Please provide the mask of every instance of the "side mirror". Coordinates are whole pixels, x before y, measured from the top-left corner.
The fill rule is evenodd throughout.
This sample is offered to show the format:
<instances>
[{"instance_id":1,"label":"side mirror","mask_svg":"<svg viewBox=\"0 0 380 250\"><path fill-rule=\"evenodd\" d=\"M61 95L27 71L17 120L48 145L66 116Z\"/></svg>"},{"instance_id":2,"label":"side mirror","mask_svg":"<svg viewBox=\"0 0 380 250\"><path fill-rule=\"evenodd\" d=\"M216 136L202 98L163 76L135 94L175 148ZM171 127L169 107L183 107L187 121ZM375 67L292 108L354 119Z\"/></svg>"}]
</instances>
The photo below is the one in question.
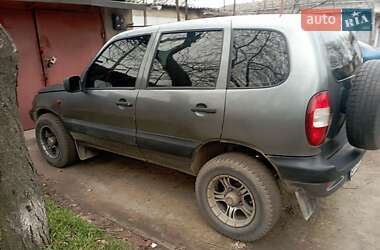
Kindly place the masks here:
<instances>
[{"instance_id":1,"label":"side mirror","mask_svg":"<svg viewBox=\"0 0 380 250\"><path fill-rule=\"evenodd\" d=\"M81 80L79 76L70 76L72 77L65 78L64 83L64 87L65 91L70 92L75 92L80 90L80 86Z\"/></svg>"}]
</instances>

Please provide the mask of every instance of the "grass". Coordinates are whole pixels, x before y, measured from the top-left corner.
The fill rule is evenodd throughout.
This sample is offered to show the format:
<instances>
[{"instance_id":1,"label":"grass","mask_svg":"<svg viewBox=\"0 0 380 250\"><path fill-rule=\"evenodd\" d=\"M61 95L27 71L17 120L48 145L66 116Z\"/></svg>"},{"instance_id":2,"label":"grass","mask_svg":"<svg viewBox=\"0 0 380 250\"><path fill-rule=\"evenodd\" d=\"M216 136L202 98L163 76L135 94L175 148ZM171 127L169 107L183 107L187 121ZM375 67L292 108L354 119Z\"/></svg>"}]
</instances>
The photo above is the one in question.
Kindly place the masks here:
<instances>
[{"instance_id":1,"label":"grass","mask_svg":"<svg viewBox=\"0 0 380 250\"><path fill-rule=\"evenodd\" d=\"M92 224L88 223L70 210L65 208L58 207L55 202L47 199L46 204L50 231L50 235L52 242L48 249L52 250L123 250L128 249L127 242L113 238Z\"/></svg>"}]
</instances>

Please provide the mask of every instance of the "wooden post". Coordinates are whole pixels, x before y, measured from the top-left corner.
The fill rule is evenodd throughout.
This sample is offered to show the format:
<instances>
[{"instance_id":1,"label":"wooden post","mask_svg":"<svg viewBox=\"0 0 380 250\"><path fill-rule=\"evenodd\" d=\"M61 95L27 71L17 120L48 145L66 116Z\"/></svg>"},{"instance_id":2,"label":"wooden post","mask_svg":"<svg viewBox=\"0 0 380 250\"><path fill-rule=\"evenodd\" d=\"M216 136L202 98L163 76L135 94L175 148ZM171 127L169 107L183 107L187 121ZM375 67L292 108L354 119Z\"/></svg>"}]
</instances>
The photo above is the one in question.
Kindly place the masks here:
<instances>
[{"instance_id":1,"label":"wooden post","mask_svg":"<svg viewBox=\"0 0 380 250\"><path fill-rule=\"evenodd\" d=\"M188 20L188 0L185 0L185 20Z\"/></svg>"},{"instance_id":2,"label":"wooden post","mask_svg":"<svg viewBox=\"0 0 380 250\"><path fill-rule=\"evenodd\" d=\"M280 5L280 13L278 14L282 15L284 10L284 2L285 1L281 0Z\"/></svg>"},{"instance_id":3,"label":"wooden post","mask_svg":"<svg viewBox=\"0 0 380 250\"><path fill-rule=\"evenodd\" d=\"M146 5L143 11L143 17L144 21L143 19L144 24L143 22L144 26L147 26L147 14Z\"/></svg>"},{"instance_id":4,"label":"wooden post","mask_svg":"<svg viewBox=\"0 0 380 250\"><path fill-rule=\"evenodd\" d=\"M46 213L41 188L37 179L35 170L26 147L17 107L16 93L17 71L17 57L15 47L11 39L2 26L0 25L0 70L0 205L0 249L44 249L50 242Z\"/></svg>"},{"instance_id":5,"label":"wooden post","mask_svg":"<svg viewBox=\"0 0 380 250\"><path fill-rule=\"evenodd\" d=\"M179 0L177 0L175 1L176 5L176 9L177 17L177 21L180 21L180 15L179 4Z\"/></svg>"},{"instance_id":6,"label":"wooden post","mask_svg":"<svg viewBox=\"0 0 380 250\"><path fill-rule=\"evenodd\" d=\"M234 0L233 5L233 16L235 16L236 12L236 0Z\"/></svg>"}]
</instances>

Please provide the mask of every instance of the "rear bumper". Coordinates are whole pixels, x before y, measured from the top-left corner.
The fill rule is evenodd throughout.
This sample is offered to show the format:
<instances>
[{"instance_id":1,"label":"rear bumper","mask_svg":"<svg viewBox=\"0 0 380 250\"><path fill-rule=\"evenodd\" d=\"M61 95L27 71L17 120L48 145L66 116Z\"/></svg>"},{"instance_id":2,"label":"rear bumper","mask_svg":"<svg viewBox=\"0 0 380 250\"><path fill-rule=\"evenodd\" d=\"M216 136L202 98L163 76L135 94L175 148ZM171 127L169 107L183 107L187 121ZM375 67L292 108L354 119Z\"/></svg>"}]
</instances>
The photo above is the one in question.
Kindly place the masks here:
<instances>
[{"instance_id":1,"label":"rear bumper","mask_svg":"<svg viewBox=\"0 0 380 250\"><path fill-rule=\"evenodd\" d=\"M272 156L269 157L272 162L276 165L284 182L292 187L301 188L305 190L309 195L320 197L329 195L341 187L349 178L351 169L352 169L359 164L364 155L365 151L354 147L349 144L345 144L342 148L329 158L325 158L323 155L319 155L310 157L294 157Z\"/></svg>"}]
</instances>

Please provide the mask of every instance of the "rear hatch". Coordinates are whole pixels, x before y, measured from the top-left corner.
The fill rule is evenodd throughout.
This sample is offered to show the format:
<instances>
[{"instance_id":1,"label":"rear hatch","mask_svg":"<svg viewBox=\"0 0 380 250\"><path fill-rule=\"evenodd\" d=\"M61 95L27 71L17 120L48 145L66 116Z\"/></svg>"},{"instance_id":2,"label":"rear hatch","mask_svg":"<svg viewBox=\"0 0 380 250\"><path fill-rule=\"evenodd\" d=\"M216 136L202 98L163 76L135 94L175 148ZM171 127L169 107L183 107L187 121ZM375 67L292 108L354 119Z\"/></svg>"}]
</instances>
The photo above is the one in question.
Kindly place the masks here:
<instances>
[{"instance_id":1,"label":"rear hatch","mask_svg":"<svg viewBox=\"0 0 380 250\"><path fill-rule=\"evenodd\" d=\"M346 102L352 78L353 78L357 69L359 68L363 61L358 42L353 33L349 32L320 32L323 45L325 48L327 53L329 65L328 66L331 72L331 76L329 80L328 90L329 92L332 111L332 119L326 142L321 148L323 153L327 156L334 154L338 150L345 144L347 143L347 138L345 126L345 122Z\"/></svg>"}]
</instances>

